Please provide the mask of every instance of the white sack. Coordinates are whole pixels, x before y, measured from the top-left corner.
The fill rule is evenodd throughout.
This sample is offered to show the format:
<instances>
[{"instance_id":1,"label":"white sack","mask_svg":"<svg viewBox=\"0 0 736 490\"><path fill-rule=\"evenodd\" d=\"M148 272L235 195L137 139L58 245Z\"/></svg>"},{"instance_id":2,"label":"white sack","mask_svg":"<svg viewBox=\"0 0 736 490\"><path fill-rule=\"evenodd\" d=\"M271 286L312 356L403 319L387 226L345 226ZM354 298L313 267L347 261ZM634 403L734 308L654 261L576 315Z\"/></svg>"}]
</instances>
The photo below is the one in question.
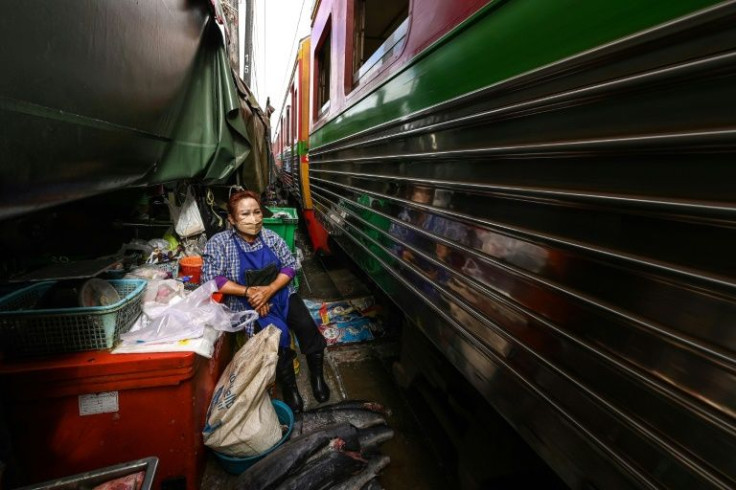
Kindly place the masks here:
<instances>
[{"instance_id":1,"label":"white sack","mask_svg":"<svg viewBox=\"0 0 736 490\"><path fill-rule=\"evenodd\" d=\"M266 389L275 381L275 370L278 357L278 348L281 331L272 324L248 340L236 354L221 376L215 389L208 411L206 424L203 432L204 444L217 451L230 456L243 457L253 456L267 450L276 444L282 437L281 426Z\"/></svg>"}]
</instances>

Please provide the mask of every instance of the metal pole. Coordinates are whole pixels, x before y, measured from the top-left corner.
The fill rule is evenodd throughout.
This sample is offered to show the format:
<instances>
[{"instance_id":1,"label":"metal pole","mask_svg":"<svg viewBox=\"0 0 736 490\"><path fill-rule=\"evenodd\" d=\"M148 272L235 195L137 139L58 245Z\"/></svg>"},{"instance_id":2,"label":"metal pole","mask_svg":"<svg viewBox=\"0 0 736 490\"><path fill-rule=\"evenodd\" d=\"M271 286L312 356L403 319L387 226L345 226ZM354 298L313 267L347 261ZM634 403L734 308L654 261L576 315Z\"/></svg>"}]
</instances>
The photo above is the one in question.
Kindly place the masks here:
<instances>
[{"instance_id":1,"label":"metal pole","mask_svg":"<svg viewBox=\"0 0 736 490\"><path fill-rule=\"evenodd\" d=\"M253 0L244 0L245 6L245 17L244 21L245 27L244 31L243 64L243 80L250 89L252 89L252 71L253 49Z\"/></svg>"}]
</instances>

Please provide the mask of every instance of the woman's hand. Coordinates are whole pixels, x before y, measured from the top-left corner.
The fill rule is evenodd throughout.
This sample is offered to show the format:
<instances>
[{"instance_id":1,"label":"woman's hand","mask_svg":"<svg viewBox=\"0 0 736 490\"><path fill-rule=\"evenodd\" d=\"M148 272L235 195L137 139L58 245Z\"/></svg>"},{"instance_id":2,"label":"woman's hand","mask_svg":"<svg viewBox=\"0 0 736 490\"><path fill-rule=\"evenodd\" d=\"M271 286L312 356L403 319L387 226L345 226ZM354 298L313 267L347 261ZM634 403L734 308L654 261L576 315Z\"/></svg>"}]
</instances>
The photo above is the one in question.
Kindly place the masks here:
<instances>
[{"instance_id":1,"label":"woman's hand","mask_svg":"<svg viewBox=\"0 0 736 490\"><path fill-rule=\"evenodd\" d=\"M270 286L259 286L249 287L247 293L247 298L252 307L260 313L260 308L267 306L269 301L275 292L273 288Z\"/></svg>"},{"instance_id":2,"label":"woman's hand","mask_svg":"<svg viewBox=\"0 0 736 490\"><path fill-rule=\"evenodd\" d=\"M270 311L271 305L270 303L267 303L260 307L261 308L256 308L257 314L261 317L267 316L268 315Z\"/></svg>"}]
</instances>

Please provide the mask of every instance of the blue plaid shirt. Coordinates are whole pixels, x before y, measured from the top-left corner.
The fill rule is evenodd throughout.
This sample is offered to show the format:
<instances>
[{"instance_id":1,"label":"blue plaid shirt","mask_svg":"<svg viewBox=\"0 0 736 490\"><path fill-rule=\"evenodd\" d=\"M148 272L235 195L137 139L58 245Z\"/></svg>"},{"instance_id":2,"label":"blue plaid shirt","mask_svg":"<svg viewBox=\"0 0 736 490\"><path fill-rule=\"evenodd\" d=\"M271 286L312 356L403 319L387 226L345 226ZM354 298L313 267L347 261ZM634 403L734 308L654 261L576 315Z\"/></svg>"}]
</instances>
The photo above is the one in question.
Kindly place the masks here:
<instances>
[{"instance_id":1,"label":"blue plaid shirt","mask_svg":"<svg viewBox=\"0 0 736 490\"><path fill-rule=\"evenodd\" d=\"M237 246L234 240L238 240L245 253L259 251L265 243L281 262L281 269L292 269L296 274L297 268L297 263L287 244L278 234L271 230L263 228L260 233L260 239L252 243L248 243L239 236L234 229L225 230L212 236L206 244L203 255L204 262L202 272L202 282L208 281L218 276L223 276L232 281L240 284L240 266ZM236 312L245 309L243 303L233 296L225 295L225 304ZM296 291L291 281L288 286L290 295Z\"/></svg>"}]
</instances>

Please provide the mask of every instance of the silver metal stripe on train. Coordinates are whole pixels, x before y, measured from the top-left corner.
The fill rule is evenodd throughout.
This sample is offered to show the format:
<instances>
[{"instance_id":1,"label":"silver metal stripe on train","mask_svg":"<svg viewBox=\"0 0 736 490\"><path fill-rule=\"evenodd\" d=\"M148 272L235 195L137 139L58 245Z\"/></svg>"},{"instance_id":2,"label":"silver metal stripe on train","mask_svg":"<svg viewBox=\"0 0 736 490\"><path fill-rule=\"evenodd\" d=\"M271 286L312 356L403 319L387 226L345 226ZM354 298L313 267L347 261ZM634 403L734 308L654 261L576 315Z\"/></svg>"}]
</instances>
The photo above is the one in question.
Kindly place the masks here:
<instances>
[{"instance_id":1,"label":"silver metal stripe on train","mask_svg":"<svg viewBox=\"0 0 736 490\"><path fill-rule=\"evenodd\" d=\"M733 488L736 484L736 329L736 262L734 258L736 119L731 106L736 98L736 2L725 3L425 110L404 116L310 151L310 186L317 214L344 248L376 279L445 355L567 481L602 488ZM412 200L412 190L427 189L428 201ZM291 180L298 183L297 165Z\"/></svg>"}]
</instances>

